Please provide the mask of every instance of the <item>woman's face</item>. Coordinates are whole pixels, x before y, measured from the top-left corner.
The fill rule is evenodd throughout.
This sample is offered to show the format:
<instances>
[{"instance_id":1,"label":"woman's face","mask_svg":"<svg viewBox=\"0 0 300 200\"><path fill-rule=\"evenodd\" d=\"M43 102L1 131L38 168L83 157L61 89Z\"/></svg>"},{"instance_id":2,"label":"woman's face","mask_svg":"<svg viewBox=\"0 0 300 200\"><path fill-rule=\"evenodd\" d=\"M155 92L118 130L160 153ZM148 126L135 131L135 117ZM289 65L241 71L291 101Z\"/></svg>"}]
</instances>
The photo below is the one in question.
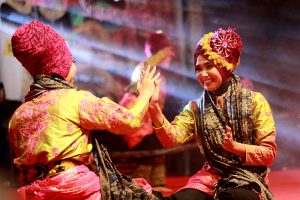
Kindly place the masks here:
<instances>
[{"instance_id":1,"label":"woman's face","mask_svg":"<svg viewBox=\"0 0 300 200\"><path fill-rule=\"evenodd\" d=\"M221 75L215 66L205 58L200 55L199 55L196 62L195 69L196 77L198 81L203 88L208 91L214 91L218 89L222 84L222 77Z\"/></svg>"},{"instance_id":2,"label":"woman's face","mask_svg":"<svg viewBox=\"0 0 300 200\"><path fill-rule=\"evenodd\" d=\"M73 84L74 80L74 77L76 73L77 69L75 63L72 63L72 65L69 72L68 76L66 77L66 81L72 84Z\"/></svg>"}]
</instances>

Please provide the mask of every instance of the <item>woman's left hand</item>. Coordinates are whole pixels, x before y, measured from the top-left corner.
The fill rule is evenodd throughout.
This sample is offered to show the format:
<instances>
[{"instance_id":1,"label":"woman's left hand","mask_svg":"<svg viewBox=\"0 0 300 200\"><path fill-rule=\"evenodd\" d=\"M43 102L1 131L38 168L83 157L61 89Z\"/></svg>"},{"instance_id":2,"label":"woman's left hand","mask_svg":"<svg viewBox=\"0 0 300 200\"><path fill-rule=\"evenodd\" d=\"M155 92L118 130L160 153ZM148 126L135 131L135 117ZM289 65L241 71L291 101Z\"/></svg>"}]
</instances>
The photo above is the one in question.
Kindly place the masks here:
<instances>
[{"instance_id":1,"label":"woman's left hand","mask_svg":"<svg viewBox=\"0 0 300 200\"><path fill-rule=\"evenodd\" d=\"M232 152L232 151L234 148L234 142L231 129L229 126L226 126L226 134L223 140L223 148L228 151Z\"/></svg>"},{"instance_id":2,"label":"woman's left hand","mask_svg":"<svg viewBox=\"0 0 300 200\"><path fill-rule=\"evenodd\" d=\"M244 144L234 141L233 138L232 132L230 127L228 126L226 126L226 134L223 140L223 149L236 155L242 158L243 159L245 159L246 155L246 148Z\"/></svg>"}]
</instances>

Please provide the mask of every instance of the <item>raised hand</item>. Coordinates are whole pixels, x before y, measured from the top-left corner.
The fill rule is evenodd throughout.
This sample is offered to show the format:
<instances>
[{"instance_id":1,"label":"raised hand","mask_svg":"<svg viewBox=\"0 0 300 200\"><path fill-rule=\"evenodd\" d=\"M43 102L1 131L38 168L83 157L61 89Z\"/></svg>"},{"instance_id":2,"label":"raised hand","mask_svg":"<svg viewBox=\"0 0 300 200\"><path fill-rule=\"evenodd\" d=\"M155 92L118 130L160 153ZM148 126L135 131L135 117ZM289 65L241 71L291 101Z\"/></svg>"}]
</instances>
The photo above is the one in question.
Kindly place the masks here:
<instances>
[{"instance_id":1,"label":"raised hand","mask_svg":"<svg viewBox=\"0 0 300 200\"><path fill-rule=\"evenodd\" d=\"M156 70L156 66L152 67L150 66L146 66L148 67L144 67L141 73L140 81L138 83L138 88L137 88L140 98L144 98L148 100L150 99L153 94L155 89L155 85L160 79L160 75L159 73L155 74Z\"/></svg>"},{"instance_id":2,"label":"raised hand","mask_svg":"<svg viewBox=\"0 0 300 200\"><path fill-rule=\"evenodd\" d=\"M162 62L162 61L168 57L174 57L175 55L173 47L167 47L165 48L160 50L155 54L148 58L145 62L146 65L157 65Z\"/></svg>"}]
</instances>

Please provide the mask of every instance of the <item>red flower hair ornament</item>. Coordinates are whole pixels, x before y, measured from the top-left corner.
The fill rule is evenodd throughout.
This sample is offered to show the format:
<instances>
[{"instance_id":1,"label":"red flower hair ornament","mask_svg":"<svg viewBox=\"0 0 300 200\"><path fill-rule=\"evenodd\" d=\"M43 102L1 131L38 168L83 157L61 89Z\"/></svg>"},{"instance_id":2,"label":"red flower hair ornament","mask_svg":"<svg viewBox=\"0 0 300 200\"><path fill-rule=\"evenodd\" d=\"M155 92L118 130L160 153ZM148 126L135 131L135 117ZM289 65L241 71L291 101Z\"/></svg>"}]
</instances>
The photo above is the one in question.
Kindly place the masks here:
<instances>
[{"instance_id":1,"label":"red flower hair ornament","mask_svg":"<svg viewBox=\"0 0 300 200\"><path fill-rule=\"evenodd\" d=\"M218 69L224 80L226 80L231 74L238 65L240 61L240 57L242 50L242 42L240 37L235 31L235 29L229 28L226 30L220 28L216 31L204 35L198 43L194 56L194 64L195 64L198 56L201 55L211 62Z\"/></svg>"},{"instance_id":2,"label":"red flower hair ornament","mask_svg":"<svg viewBox=\"0 0 300 200\"><path fill-rule=\"evenodd\" d=\"M71 52L68 47L64 40L53 28L48 25L46 25L37 20L34 20L29 23L22 25L16 30L11 39L13 55L18 59L26 70L34 77L37 75L42 74L50 76L56 74L63 78L67 77L73 61Z\"/></svg>"}]
</instances>

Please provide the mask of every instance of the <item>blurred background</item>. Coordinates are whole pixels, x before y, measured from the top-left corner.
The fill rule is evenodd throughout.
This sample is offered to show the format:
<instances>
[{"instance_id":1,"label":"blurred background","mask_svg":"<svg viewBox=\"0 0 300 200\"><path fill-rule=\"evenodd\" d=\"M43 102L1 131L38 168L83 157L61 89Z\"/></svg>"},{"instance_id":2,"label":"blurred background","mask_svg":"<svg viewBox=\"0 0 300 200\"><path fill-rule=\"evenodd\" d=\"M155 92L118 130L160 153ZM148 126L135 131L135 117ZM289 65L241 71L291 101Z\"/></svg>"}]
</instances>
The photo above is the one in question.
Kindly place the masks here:
<instances>
[{"instance_id":1,"label":"blurred background","mask_svg":"<svg viewBox=\"0 0 300 200\"><path fill-rule=\"evenodd\" d=\"M241 36L243 41L243 51L240 65L236 71L246 86L264 94L271 106L277 127L277 138L278 150L277 159L271 169L280 170L296 168L300 167L300 68L300 1L294 0L162 0L32 0L25 1L18 0L0 0L1 10L0 47L1 51L0 64L0 80L3 84L1 91L1 145L1 160L0 179L4 185L9 178L9 174L14 173L10 163L11 156L6 138L7 124L12 113L24 98L32 81L30 77L13 56L10 47L10 38L17 27L32 20L37 19L54 27L66 40L72 52L78 68L78 72L75 78L77 88L88 90L100 97L107 96L118 103L130 81L132 73L136 65L147 58L144 51L144 44L149 35L158 30L163 31L172 43L174 54L169 68L165 69L167 84L167 94L164 112L170 121L177 114L189 100L200 98L202 91L194 76L193 55L197 43L203 34L222 28L234 27ZM201 156L195 147L167 154L167 175L190 175L199 169L202 163Z\"/></svg>"}]
</instances>

